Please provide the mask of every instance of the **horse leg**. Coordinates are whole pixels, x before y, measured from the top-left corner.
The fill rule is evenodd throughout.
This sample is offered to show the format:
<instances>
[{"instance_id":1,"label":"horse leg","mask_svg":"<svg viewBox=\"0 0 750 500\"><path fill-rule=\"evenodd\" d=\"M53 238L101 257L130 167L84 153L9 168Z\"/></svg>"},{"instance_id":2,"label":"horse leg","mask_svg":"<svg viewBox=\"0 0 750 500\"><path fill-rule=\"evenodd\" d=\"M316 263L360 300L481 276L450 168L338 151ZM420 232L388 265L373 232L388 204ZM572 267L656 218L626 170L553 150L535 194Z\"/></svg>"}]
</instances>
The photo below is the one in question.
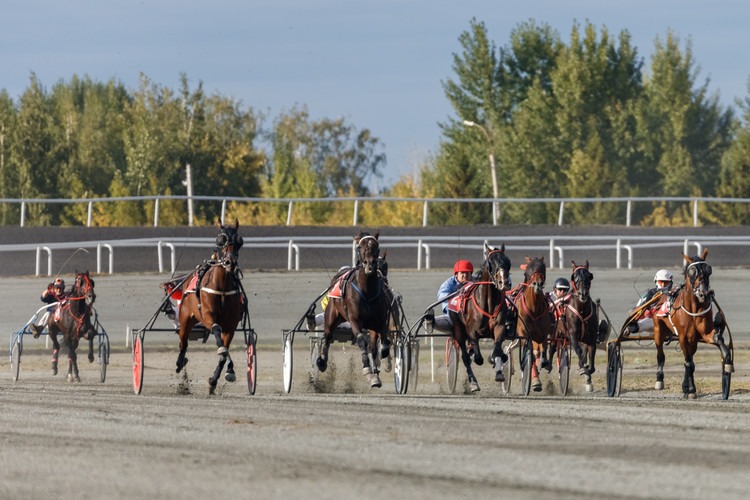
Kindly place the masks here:
<instances>
[{"instance_id":1,"label":"horse leg","mask_svg":"<svg viewBox=\"0 0 750 500\"><path fill-rule=\"evenodd\" d=\"M543 353L543 347L541 344L532 341L532 355L531 376L532 390L539 393L542 389L542 384L539 377L539 372L538 361L540 358L540 354Z\"/></svg>"},{"instance_id":2,"label":"horse leg","mask_svg":"<svg viewBox=\"0 0 750 500\"><path fill-rule=\"evenodd\" d=\"M695 366L692 355L685 355L685 369L683 381L682 386L683 393L683 397L687 399L696 399L696 387L694 381L694 376Z\"/></svg>"},{"instance_id":3,"label":"horse leg","mask_svg":"<svg viewBox=\"0 0 750 500\"><path fill-rule=\"evenodd\" d=\"M58 360L60 345L57 339L57 332L50 328L48 333L50 338L52 339L53 347L53 351L51 361L52 376L57 375L58 371Z\"/></svg>"},{"instance_id":4,"label":"horse leg","mask_svg":"<svg viewBox=\"0 0 750 500\"><path fill-rule=\"evenodd\" d=\"M94 353L94 349L93 344L95 335L92 334L92 331L90 331L88 337L88 344L89 348L88 355L88 361L92 364L95 358Z\"/></svg>"},{"instance_id":5,"label":"horse leg","mask_svg":"<svg viewBox=\"0 0 750 500\"><path fill-rule=\"evenodd\" d=\"M370 348L367 335L362 331L358 329L352 331L359 331L356 335L356 341L361 353L362 373L366 376L372 387L381 387L382 383L379 378L377 373L373 372L370 362Z\"/></svg>"},{"instance_id":6,"label":"horse leg","mask_svg":"<svg viewBox=\"0 0 750 500\"><path fill-rule=\"evenodd\" d=\"M658 390L664 390L664 372L665 356L663 346L661 339L655 336L655 344L657 351L657 367L655 389Z\"/></svg>"},{"instance_id":7,"label":"horse leg","mask_svg":"<svg viewBox=\"0 0 750 500\"><path fill-rule=\"evenodd\" d=\"M69 365L67 377L68 382L76 382L80 383L80 379L78 367L77 362L77 342L69 342L68 345L69 354L68 352Z\"/></svg>"},{"instance_id":8,"label":"horse leg","mask_svg":"<svg viewBox=\"0 0 750 500\"><path fill-rule=\"evenodd\" d=\"M188 362L188 358L186 356L186 352L188 345L188 337L187 330L183 331L184 326L181 326L179 345L179 352L178 357L176 363L176 373L180 373L181 371Z\"/></svg>"},{"instance_id":9,"label":"horse leg","mask_svg":"<svg viewBox=\"0 0 750 500\"><path fill-rule=\"evenodd\" d=\"M501 336L501 338L495 341L493 351L490 359L491 363L495 370L495 381L500 382L506 381L502 370L503 365L507 360L508 355L503 352L502 345L503 340Z\"/></svg>"},{"instance_id":10,"label":"horse leg","mask_svg":"<svg viewBox=\"0 0 750 500\"><path fill-rule=\"evenodd\" d=\"M596 345L592 346L585 344L582 350L584 354L584 358L587 363L586 368L584 372L585 382L585 390L588 392L593 392L594 390L591 375L595 372L594 362Z\"/></svg>"},{"instance_id":11,"label":"horse leg","mask_svg":"<svg viewBox=\"0 0 750 500\"><path fill-rule=\"evenodd\" d=\"M466 369L468 378L469 389L472 393L480 391L479 385L471 366L471 355L467 348L466 339L461 339L459 342L461 353L462 360Z\"/></svg>"},{"instance_id":12,"label":"horse leg","mask_svg":"<svg viewBox=\"0 0 750 500\"><path fill-rule=\"evenodd\" d=\"M234 365L231 357L228 351L227 354L227 362L228 360L227 367L225 376L225 380L228 382L235 382L236 380L236 375L234 371Z\"/></svg>"},{"instance_id":13,"label":"horse leg","mask_svg":"<svg viewBox=\"0 0 750 500\"><path fill-rule=\"evenodd\" d=\"M478 339L470 336L469 339L469 353L471 356L474 363L478 366L482 366L484 362L484 359L481 353L478 341Z\"/></svg>"},{"instance_id":14,"label":"horse leg","mask_svg":"<svg viewBox=\"0 0 750 500\"><path fill-rule=\"evenodd\" d=\"M576 354L579 364L578 375L586 375L587 371L585 361L585 355L578 339L577 331L576 333L572 327L571 332L569 336L570 343L573 350Z\"/></svg>"}]
</instances>

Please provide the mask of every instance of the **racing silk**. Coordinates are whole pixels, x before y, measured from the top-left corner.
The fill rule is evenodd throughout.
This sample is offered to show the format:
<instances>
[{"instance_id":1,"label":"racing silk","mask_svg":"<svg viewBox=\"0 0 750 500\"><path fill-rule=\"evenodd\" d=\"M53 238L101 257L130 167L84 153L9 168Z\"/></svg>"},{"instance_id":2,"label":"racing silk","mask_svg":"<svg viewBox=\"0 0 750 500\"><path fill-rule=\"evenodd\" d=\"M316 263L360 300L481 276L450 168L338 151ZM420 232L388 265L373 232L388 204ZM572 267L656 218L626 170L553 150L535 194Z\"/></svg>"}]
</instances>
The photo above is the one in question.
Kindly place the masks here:
<instances>
[{"instance_id":1,"label":"racing silk","mask_svg":"<svg viewBox=\"0 0 750 500\"><path fill-rule=\"evenodd\" d=\"M453 293L463 286L463 284L459 283L455 276L451 276L442 283L437 293L437 299L442 300L449 295ZM442 307L443 314L447 314L448 310L448 302L444 300Z\"/></svg>"},{"instance_id":2,"label":"racing silk","mask_svg":"<svg viewBox=\"0 0 750 500\"><path fill-rule=\"evenodd\" d=\"M668 312L668 304L671 303L671 299L666 301L660 299L650 306L642 313L641 318L651 318L656 314L660 316L665 315L664 306L667 305L666 311ZM660 289L655 287L650 289L641 297L636 305L636 309L653 298L656 293L660 291L665 295L670 295L670 288Z\"/></svg>"}]
</instances>

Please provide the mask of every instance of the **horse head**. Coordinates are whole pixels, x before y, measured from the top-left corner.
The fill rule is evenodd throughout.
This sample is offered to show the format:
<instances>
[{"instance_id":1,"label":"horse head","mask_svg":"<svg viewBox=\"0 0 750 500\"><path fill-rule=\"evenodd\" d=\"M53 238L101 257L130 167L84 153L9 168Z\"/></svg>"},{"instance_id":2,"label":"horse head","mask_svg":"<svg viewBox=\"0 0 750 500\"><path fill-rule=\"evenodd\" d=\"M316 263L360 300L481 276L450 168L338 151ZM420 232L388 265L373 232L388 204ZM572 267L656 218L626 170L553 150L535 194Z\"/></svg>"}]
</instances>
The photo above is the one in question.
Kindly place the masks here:
<instances>
[{"instance_id":1,"label":"horse head","mask_svg":"<svg viewBox=\"0 0 750 500\"><path fill-rule=\"evenodd\" d=\"M491 247L485 241L484 246L484 256L485 260L482 269L482 273L486 272L496 288L501 291L508 290L511 288L510 273L511 261L504 252L505 248L504 244L499 248Z\"/></svg>"},{"instance_id":2,"label":"horse head","mask_svg":"<svg viewBox=\"0 0 750 500\"><path fill-rule=\"evenodd\" d=\"M701 303L705 303L708 299L710 295L710 283L709 279L712 272L712 267L704 261L709 251L705 248L701 256L695 256L691 258L684 254L683 257L687 264L684 269L686 287L696 298Z\"/></svg>"},{"instance_id":3,"label":"horse head","mask_svg":"<svg viewBox=\"0 0 750 500\"><path fill-rule=\"evenodd\" d=\"M90 276L88 269L86 272L76 272L76 275L72 289L72 297L83 298L86 305L90 307L95 302L96 296L94 289L94 281Z\"/></svg>"},{"instance_id":4,"label":"horse head","mask_svg":"<svg viewBox=\"0 0 750 500\"><path fill-rule=\"evenodd\" d=\"M571 281L575 294L581 302L587 302L590 297L590 292L591 282L593 279L593 275L589 270L589 263L587 259L584 265L578 265L573 261L571 259L572 267Z\"/></svg>"},{"instance_id":5,"label":"horse head","mask_svg":"<svg viewBox=\"0 0 750 500\"><path fill-rule=\"evenodd\" d=\"M526 264L522 268L524 271L524 283L532 287L535 293L543 293L543 290L546 279L546 265L544 261L544 257L536 258L532 258L526 257Z\"/></svg>"},{"instance_id":6,"label":"horse head","mask_svg":"<svg viewBox=\"0 0 750 500\"><path fill-rule=\"evenodd\" d=\"M379 248L379 232L375 233L375 235L371 235L368 233L360 232L355 238L358 263L363 266L364 273L369 276L376 272L378 268Z\"/></svg>"},{"instance_id":7,"label":"horse head","mask_svg":"<svg viewBox=\"0 0 750 500\"><path fill-rule=\"evenodd\" d=\"M238 234L239 223L236 218L233 225L223 225L217 222L216 225L219 230L216 239L216 251L225 267L233 268L237 266L239 250L243 246L244 242L243 238Z\"/></svg>"}]
</instances>

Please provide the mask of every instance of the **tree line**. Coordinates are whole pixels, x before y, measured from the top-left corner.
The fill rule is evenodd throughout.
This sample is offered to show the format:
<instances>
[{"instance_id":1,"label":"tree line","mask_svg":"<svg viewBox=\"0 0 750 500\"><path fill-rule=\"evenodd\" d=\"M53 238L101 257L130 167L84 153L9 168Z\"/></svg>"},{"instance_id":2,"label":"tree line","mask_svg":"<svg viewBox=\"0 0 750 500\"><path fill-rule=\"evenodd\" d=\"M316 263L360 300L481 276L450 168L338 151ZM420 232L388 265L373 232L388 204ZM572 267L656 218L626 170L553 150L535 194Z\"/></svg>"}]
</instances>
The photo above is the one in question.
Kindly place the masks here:
<instances>
[{"instance_id":1,"label":"tree line","mask_svg":"<svg viewBox=\"0 0 750 500\"><path fill-rule=\"evenodd\" d=\"M492 198L489 153L495 159L499 198L711 197L750 198L750 96L737 103L738 116L708 89L709 80L699 81L690 41L683 45L672 32L656 39L648 66L632 44L628 31L611 34L605 27L574 23L566 40L548 25L529 20L516 26L505 45L498 48L484 23L475 19L459 37L461 52L453 55L452 76L441 83L455 114L441 125L440 145L415 176L406 175L380 193L369 193L368 181L381 175L386 161L382 143L369 129L360 129L342 119L312 120L305 107L295 107L273 118L222 95L206 95L200 83L192 89L185 74L177 91L155 84L142 75L139 88L131 92L115 80L103 83L75 76L46 90L34 74L17 103L0 90L0 198L60 198L184 194L185 166L192 166L194 194L237 197L306 198L379 194L397 197ZM359 218L366 225L419 225L422 219L419 204L380 203L363 205ZM634 222L647 225L683 225L692 220L688 205L676 203L641 203L634 209ZM140 225L149 222L153 206L123 202L98 206L94 219L98 225ZM491 222L491 204L434 204L430 219L447 225ZM521 204L502 204L500 223L554 223L559 205L555 203ZM352 208L311 202L295 206L296 224L349 224ZM33 224L81 224L85 206L30 204L26 218ZM573 223L621 223L625 209L596 203L566 207L566 221ZM235 202L229 210L248 224L284 223L287 207ZM701 212L701 223L734 225L750 223L748 204L714 204ZM167 202L159 207L164 224L185 224L184 202ZM0 224L18 221L18 206L1 204ZM219 208L201 203L196 219L211 222Z\"/></svg>"}]
</instances>

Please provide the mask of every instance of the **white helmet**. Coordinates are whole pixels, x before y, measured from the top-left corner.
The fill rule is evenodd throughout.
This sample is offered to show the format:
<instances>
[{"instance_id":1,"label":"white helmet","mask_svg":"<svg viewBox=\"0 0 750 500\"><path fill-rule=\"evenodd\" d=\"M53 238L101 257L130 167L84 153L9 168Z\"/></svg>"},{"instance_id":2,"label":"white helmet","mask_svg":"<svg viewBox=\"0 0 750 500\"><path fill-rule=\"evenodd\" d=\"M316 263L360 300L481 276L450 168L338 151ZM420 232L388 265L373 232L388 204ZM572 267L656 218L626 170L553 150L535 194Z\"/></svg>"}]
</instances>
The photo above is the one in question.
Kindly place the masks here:
<instances>
[{"instance_id":1,"label":"white helmet","mask_svg":"<svg viewBox=\"0 0 750 500\"><path fill-rule=\"evenodd\" d=\"M661 269L656 272L654 279L654 282L661 281L665 281L672 282L673 280L673 273L666 269Z\"/></svg>"}]
</instances>

